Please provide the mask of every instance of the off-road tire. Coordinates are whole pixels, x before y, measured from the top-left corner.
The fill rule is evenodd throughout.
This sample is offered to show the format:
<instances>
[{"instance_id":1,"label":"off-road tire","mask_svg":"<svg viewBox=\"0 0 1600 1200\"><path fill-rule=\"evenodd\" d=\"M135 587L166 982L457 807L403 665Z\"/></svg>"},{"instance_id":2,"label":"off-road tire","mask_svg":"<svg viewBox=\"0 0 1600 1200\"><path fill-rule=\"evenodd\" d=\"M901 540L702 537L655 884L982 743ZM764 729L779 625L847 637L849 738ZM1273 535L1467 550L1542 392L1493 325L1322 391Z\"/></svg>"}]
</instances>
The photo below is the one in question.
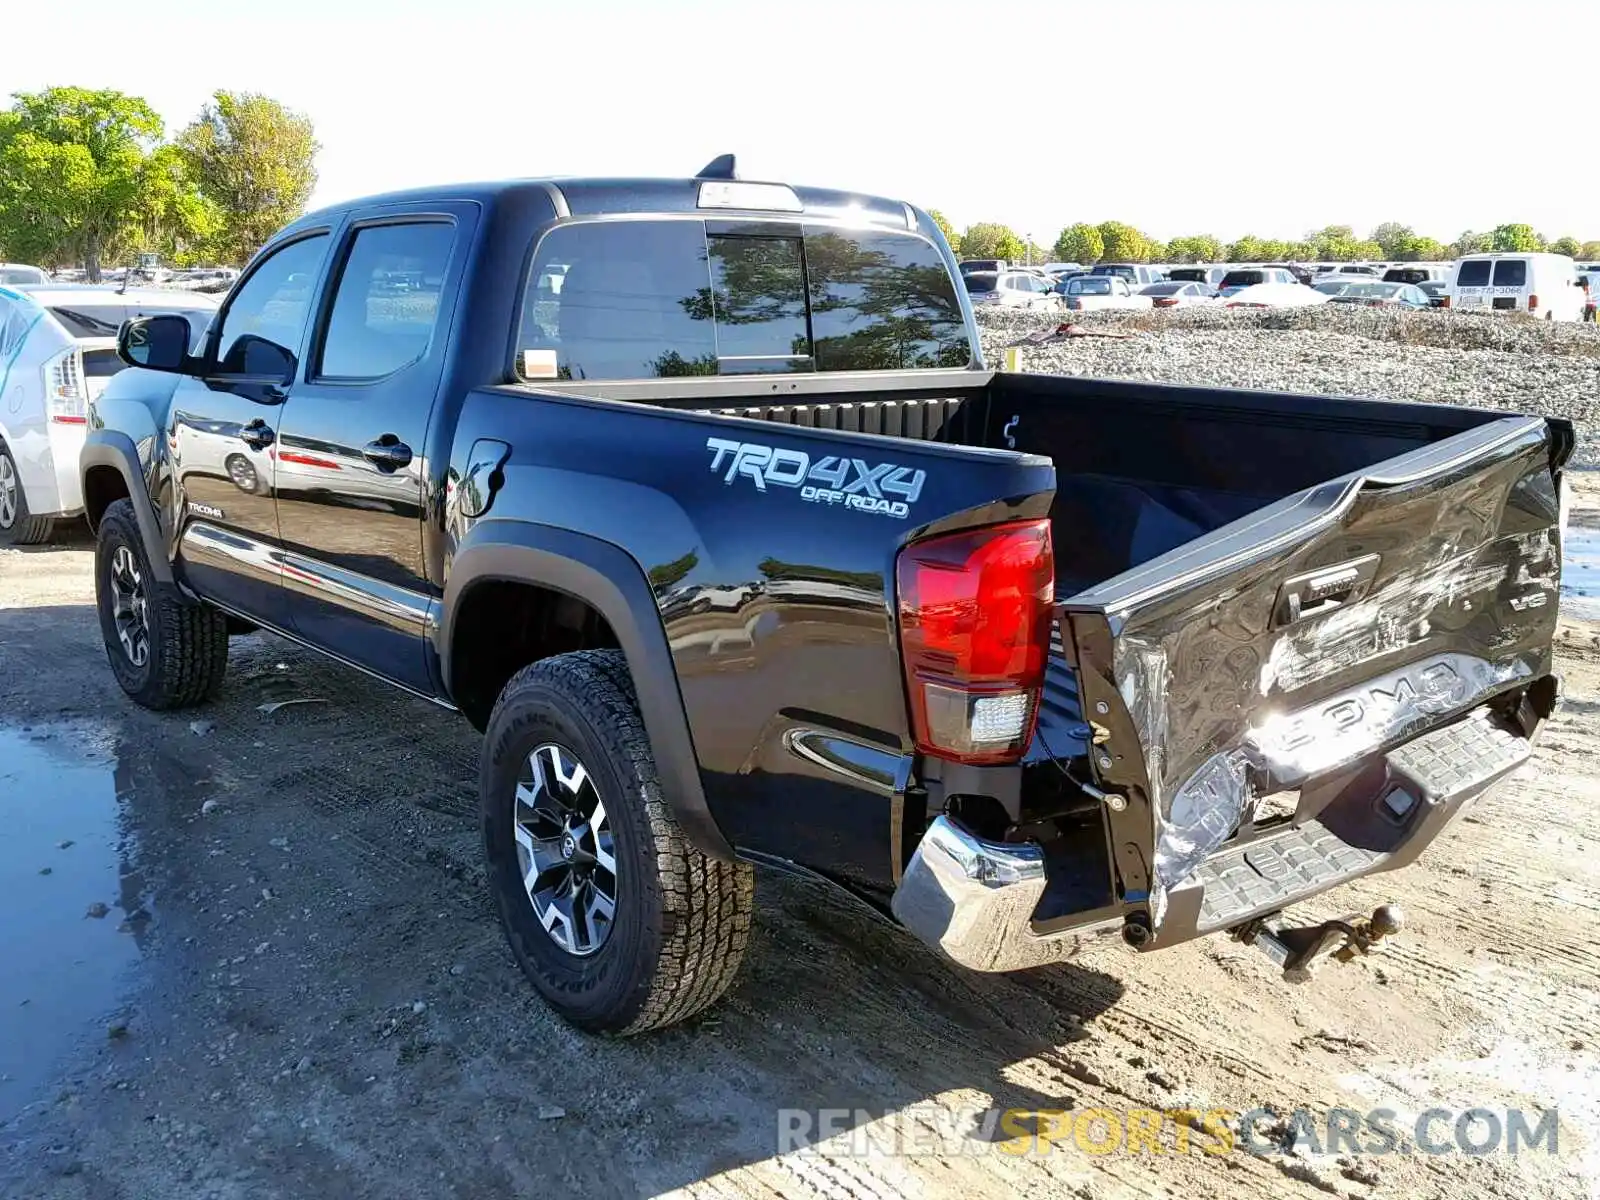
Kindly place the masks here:
<instances>
[{"instance_id":1,"label":"off-road tire","mask_svg":"<svg viewBox=\"0 0 1600 1200\"><path fill-rule=\"evenodd\" d=\"M96 595L101 627L110 666L120 686L133 700L149 709L163 711L193 706L213 698L224 679L228 654L227 618L220 611L188 599L170 585L162 585L153 574L130 500L114 500L99 521L96 553ZM148 653L143 666L136 666L126 654L117 634L110 579L112 559L118 547L126 546L132 552L148 592L146 601Z\"/></svg>"},{"instance_id":2,"label":"off-road tire","mask_svg":"<svg viewBox=\"0 0 1600 1200\"><path fill-rule=\"evenodd\" d=\"M620 650L596 650L559 655L528 666L512 677L498 698L486 731L480 776L481 812L490 888L513 955L535 988L567 1020L585 1030L629 1036L681 1022L717 1001L734 981L750 935L755 882L750 865L710 858L689 843L664 798L628 668ZM557 945L538 920L523 881L513 831L514 796L522 766L535 748L550 741L565 745L582 761L609 814L616 862L616 911L609 934L596 950L580 958Z\"/></svg>"},{"instance_id":3,"label":"off-road tire","mask_svg":"<svg viewBox=\"0 0 1600 1200\"><path fill-rule=\"evenodd\" d=\"M15 503L16 511L10 526L0 526L0 546L25 546L46 543L53 533L55 521L52 517L31 515L28 511L25 492L21 484L21 477L14 458L4 442L0 440L0 458L4 458L10 466L10 477L16 481Z\"/></svg>"}]
</instances>

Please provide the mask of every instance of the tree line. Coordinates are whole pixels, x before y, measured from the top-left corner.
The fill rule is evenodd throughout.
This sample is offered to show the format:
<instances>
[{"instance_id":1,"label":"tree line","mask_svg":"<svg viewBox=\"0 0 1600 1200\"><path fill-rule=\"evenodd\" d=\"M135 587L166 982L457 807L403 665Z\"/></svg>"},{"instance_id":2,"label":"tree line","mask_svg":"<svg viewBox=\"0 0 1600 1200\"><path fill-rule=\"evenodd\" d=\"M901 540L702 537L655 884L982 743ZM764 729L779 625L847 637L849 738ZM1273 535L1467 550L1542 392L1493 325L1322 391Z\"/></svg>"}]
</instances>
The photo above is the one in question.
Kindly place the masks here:
<instances>
[{"instance_id":1,"label":"tree line","mask_svg":"<svg viewBox=\"0 0 1600 1200\"><path fill-rule=\"evenodd\" d=\"M1447 261L1466 254L1493 251L1549 251L1579 259L1600 261L1600 240L1582 241L1568 235L1550 241L1527 224L1505 224L1487 232L1466 231L1449 244L1415 232L1413 228L1398 222L1383 222L1361 239L1349 225L1330 225L1292 241L1246 235L1230 243L1208 234L1175 237L1165 243L1124 222L1078 223L1063 228L1049 251L1000 223L978 222L958 232L940 212L929 211L957 255L968 258L999 258L1009 261L1124 262L1421 261Z\"/></svg>"},{"instance_id":2,"label":"tree line","mask_svg":"<svg viewBox=\"0 0 1600 1200\"><path fill-rule=\"evenodd\" d=\"M302 214L316 183L317 144L310 119L263 95L219 90L193 121L168 141L163 120L144 99L112 90L55 87L36 93L16 93L10 108L0 113L0 259L54 268L82 265L94 282L104 267L133 263L140 254L154 253L173 265L242 264L275 230Z\"/></svg>"}]
</instances>

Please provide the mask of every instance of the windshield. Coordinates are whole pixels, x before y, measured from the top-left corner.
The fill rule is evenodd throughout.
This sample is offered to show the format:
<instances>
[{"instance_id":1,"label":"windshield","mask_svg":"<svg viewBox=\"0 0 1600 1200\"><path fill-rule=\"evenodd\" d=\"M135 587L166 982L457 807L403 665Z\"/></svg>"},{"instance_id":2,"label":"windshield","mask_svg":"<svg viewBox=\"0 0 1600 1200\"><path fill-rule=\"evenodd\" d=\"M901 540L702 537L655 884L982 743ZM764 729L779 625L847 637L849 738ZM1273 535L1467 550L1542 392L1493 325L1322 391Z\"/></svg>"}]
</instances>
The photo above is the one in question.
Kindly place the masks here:
<instances>
[{"instance_id":1,"label":"windshield","mask_svg":"<svg viewBox=\"0 0 1600 1200\"><path fill-rule=\"evenodd\" d=\"M1399 291L1399 285L1379 283L1355 283L1347 286L1341 294L1343 297L1369 299L1383 299L1392 298Z\"/></svg>"},{"instance_id":2,"label":"windshield","mask_svg":"<svg viewBox=\"0 0 1600 1200\"><path fill-rule=\"evenodd\" d=\"M1135 268L1128 265L1098 265L1092 269L1092 274L1102 276L1115 275L1130 279L1136 276Z\"/></svg>"},{"instance_id":3,"label":"windshield","mask_svg":"<svg viewBox=\"0 0 1600 1200\"><path fill-rule=\"evenodd\" d=\"M1112 293L1112 287L1109 279L1102 277L1085 277L1071 280L1066 293L1072 295L1108 295Z\"/></svg>"},{"instance_id":4,"label":"windshield","mask_svg":"<svg viewBox=\"0 0 1600 1200\"><path fill-rule=\"evenodd\" d=\"M187 307L179 305L107 304L102 301L68 305L50 305L48 310L73 338L101 338L116 337L125 319L162 314L175 314L187 317L196 336L203 332L215 310L207 308Z\"/></svg>"},{"instance_id":5,"label":"windshield","mask_svg":"<svg viewBox=\"0 0 1600 1200\"><path fill-rule=\"evenodd\" d=\"M1266 272L1260 270L1229 271L1222 281L1222 287L1227 288L1233 288L1256 285L1266 281Z\"/></svg>"}]
</instances>

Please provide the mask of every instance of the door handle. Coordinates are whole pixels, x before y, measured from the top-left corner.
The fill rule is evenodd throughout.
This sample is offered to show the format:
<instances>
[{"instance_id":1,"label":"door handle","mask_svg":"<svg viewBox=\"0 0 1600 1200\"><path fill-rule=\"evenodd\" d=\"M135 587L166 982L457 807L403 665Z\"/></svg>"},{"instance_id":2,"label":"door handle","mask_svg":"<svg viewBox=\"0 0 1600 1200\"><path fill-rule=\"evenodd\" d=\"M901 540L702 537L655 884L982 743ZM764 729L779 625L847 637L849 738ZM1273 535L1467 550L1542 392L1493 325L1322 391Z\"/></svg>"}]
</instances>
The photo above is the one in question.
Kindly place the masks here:
<instances>
[{"instance_id":1,"label":"door handle","mask_svg":"<svg viewBox=\"0 0 1600 1200\"><path fill-rule=\"evenodd\" d=\"M253 449L260 450L264 449L275 441L274 431L262 420L258 418L245 425L241 430L239 435L240 439Z\"/></svg>"},{"instance_id":2,"label":"door handle","mask_svg":"<svg viewBox=\"0 0 1600 1200\"><path fill-rule=\"evenodd\" d=\"M386 434L367 444L362 451L363 457L381 470L394 471L403 468L411 462L413 455L411 448L399 440L397 436L392 434Z\"/></svg>"}]
</instances>

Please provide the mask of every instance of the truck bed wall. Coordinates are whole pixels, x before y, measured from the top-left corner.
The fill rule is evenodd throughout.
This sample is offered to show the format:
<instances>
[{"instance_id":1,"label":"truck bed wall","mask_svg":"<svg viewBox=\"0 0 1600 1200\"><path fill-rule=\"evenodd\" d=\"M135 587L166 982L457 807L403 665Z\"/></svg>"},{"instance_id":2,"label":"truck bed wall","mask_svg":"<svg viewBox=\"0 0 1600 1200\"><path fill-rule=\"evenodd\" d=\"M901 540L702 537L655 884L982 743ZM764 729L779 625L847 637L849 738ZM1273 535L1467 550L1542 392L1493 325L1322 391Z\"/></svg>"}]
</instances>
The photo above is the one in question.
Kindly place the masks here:
<instances>
[{"instance_id":1,"label":"truck bed wall","mask_svg":"<svg viewBox=\"0 0 1600 1200\"><path fill-rule=\"evenodd\" d=\"M1058 598L1075 594L1309 486L1357 471L1501 417L1497 411L1365 399L1024 374L957 372L908 372L900 376L687 379L601 386L598 393L614 398L815 428L1019 451L1048 456L1056 467L1056 496L1052 511ZM570 383L550 390L590 390Z\"/></svg>"}]
</instances>

